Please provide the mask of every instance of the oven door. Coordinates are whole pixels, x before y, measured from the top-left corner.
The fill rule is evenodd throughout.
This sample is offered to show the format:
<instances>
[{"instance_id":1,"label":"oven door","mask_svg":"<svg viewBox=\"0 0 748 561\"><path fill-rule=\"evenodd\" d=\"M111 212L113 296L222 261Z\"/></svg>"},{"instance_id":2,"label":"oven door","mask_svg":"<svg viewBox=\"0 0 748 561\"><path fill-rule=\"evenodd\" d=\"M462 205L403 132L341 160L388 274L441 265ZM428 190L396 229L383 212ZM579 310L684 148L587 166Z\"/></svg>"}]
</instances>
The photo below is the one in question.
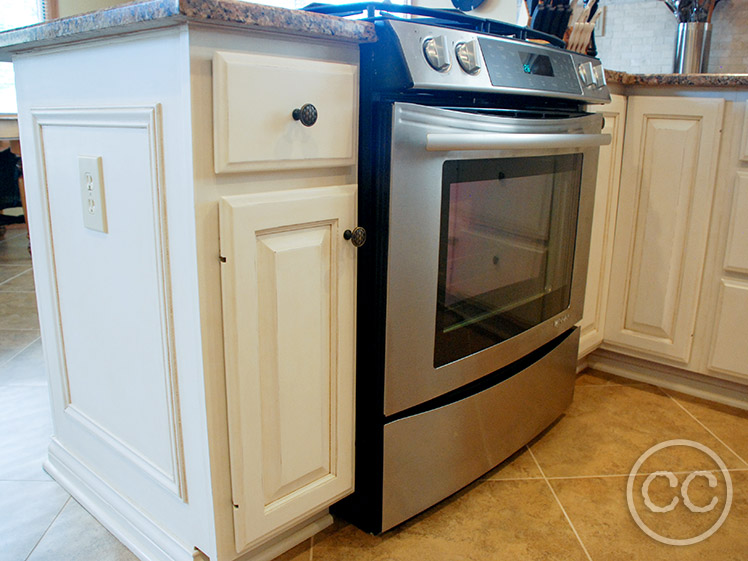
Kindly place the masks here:
<instances>
[{"instance_id":1,"label":"oven door","mask_svg":"<svg viewBox=\"0 0 748 561\"><path fill-rule=\"evenodd\" d=\"M396 103L393 107L387 285L387 316L385 358L385 416L393 415L460 387L517 360L572 327L581 318L588 257L591 218L599 146L609 141L609 136L600 134L602 120L599 115L559 118L522 119L481 112Z\"/></svg>"}]
</instances>

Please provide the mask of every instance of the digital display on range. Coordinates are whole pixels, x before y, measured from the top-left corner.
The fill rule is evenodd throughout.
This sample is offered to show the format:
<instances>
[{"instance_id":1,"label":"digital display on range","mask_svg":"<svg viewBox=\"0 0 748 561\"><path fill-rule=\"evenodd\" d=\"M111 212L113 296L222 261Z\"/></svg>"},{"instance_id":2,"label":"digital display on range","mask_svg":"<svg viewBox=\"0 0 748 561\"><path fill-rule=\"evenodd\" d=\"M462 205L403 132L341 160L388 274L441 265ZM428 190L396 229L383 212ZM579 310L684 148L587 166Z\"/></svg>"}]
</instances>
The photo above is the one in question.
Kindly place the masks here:
<instances>
[{"instance_id":1,"label":"digital display on range","mask_svg":"<svg viewBox=\"0 0 748 561\"><path fill-rule=\"evenodd\" d=\"M523 71L528 74L553 77L554 75L553 68L550 57L546 55L542 55L534 53L518 52L523 66Z\"/></svg>"}]
</instances>

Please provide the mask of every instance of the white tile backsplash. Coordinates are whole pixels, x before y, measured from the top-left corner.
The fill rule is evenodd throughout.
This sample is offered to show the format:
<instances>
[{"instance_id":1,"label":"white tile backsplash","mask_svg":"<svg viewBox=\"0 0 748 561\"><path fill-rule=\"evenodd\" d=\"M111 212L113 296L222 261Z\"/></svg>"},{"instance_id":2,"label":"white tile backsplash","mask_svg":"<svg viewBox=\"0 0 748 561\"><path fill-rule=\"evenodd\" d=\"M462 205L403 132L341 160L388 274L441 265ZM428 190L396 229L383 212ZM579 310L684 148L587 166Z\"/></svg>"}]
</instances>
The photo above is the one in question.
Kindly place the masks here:
<instances>
[{"instance_id":1,"label":"white tile backsplash","mask_svg":"<svg viewBox=\"0 0 748 561\"><path fill-rule=\"evenodd\" d=\"M672 73L677 21L661 0L599 0L606 9L606 36L596 38L599 57L607 68L634 73ZM711 51L708 68L709 73L748 73L748 0L721 0L715 9L712 21Z\"/></svg>"}]
</instances>

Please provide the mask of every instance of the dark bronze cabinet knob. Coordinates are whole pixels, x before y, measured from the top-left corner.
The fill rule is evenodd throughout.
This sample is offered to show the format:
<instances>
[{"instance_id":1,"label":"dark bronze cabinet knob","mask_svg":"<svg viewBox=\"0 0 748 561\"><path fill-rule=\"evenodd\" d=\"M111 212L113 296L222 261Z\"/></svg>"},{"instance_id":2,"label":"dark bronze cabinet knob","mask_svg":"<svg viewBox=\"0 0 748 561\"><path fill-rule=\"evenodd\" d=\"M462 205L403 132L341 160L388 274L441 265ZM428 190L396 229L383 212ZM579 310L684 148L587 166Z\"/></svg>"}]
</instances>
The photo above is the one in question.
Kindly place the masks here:
<instances>
[{"instance_id":1,"label":"dark bronze cabinet knob","mask_svg":"<svg viewBox=\"0 0 748 561\"><path fill-rule=\"evenodd\" d=\"M293 110L292 115L293 119L301 122L301 124L307 127L310 127L316 123L318 116L317 108L311 104L304 104L301 108Z\"/></svg>"},{"instance_id":2,"label":"dark bronze cabinet knob","mask_svg":"<svg viewBox=\"0 0 748 561\"><path fill-rule=\"evenodd\" d=\"M350 241L356 248L360 247L365 244L366 238L366 230L361 227L357 227L352 230L345 230L343 234L344 239Z\"/></svg>"}]
</instances>

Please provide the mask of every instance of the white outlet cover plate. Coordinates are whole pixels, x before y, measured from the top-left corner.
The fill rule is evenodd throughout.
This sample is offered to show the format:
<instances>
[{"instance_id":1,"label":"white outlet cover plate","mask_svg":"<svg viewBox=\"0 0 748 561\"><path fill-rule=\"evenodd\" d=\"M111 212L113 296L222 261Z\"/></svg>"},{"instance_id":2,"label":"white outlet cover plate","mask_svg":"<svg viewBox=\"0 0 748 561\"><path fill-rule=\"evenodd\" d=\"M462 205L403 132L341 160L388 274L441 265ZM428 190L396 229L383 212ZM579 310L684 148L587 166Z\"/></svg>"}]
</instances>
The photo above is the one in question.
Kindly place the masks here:
<instances>
[{"instance_id":1,"label":"white outlet cover plate","mask_svg":"<svg viewBox=\"0 0 748 561\"><path fill-rule=\"evenodd\" d=\"M84 227L107 234L107 227L104 186L103 181L103 165L101 156L78 156L83 221Z\"/></svg>"}]
</instances>

